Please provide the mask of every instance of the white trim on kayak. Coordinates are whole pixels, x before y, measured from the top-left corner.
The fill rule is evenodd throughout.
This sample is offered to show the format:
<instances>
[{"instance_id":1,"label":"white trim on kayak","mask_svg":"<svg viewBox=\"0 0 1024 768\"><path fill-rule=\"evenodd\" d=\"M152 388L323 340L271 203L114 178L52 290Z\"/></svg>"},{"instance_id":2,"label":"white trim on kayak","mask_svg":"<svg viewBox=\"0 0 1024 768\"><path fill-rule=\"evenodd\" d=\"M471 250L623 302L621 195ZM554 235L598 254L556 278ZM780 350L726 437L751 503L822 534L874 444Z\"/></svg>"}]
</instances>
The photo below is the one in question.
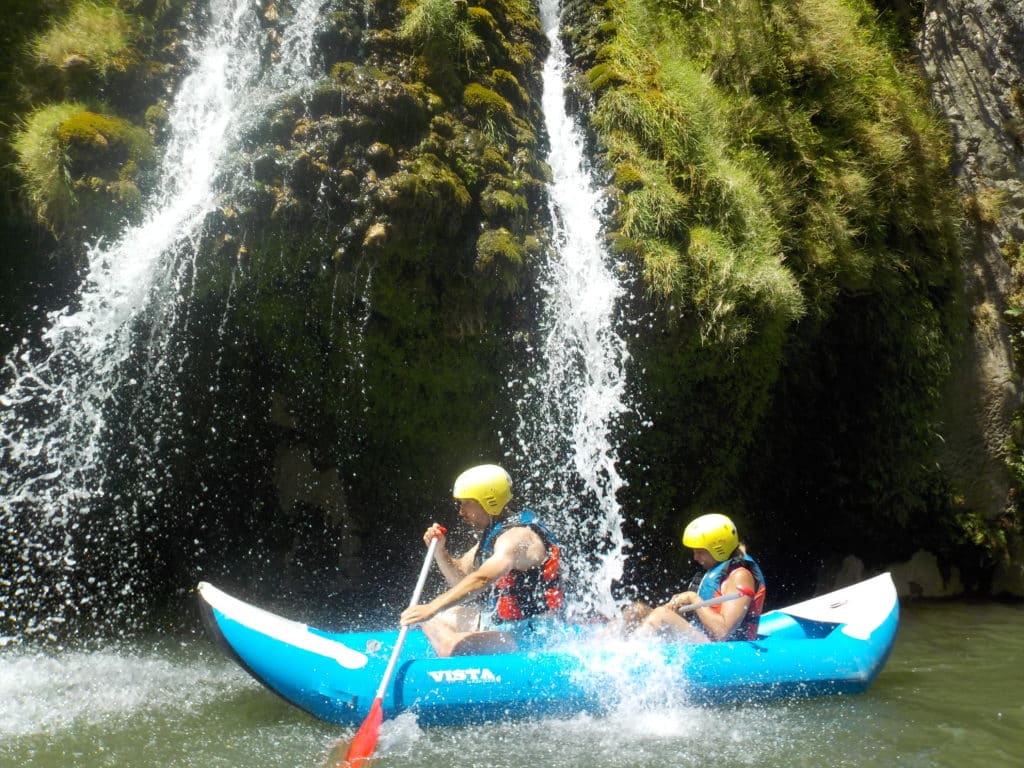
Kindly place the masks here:
<instances>
[{"instance_id":1,"label":"white trim on kayak","mask_svg":"<svg viewBox=\"0 0 1024 768\"><path fill-rule=\"evenodd\" d=\"M799 618L820 622L843 624L842 632L851 637L865 640L886 620L897 601L897 595L890 573L884 573L854 585L780 609L779 612Z\"/></svg>"},{"instance_id":2,"label":"white trim on kayak","mask_svg":"<svg viewBox=\"0 0 1024 768\"><path fill-rule=\"evenodd\" d=\"M286 619L246 603L227 594L206 582L200 582L197 589L203 600L228 619L288 645L334 660L341 666L353 670L363 668L369 660L367 656L341 643L311 632L308 625Z\"/></svg>"}]
</instances>

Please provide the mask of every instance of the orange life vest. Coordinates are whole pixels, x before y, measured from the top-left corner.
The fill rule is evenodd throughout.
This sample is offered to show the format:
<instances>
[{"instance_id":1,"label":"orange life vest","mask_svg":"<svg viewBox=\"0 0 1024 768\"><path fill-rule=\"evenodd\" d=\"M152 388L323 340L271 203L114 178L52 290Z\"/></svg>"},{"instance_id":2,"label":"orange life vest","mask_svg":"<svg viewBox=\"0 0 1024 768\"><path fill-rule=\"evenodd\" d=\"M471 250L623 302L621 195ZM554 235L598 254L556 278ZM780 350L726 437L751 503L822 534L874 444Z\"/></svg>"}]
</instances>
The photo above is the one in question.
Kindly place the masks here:
<instances>
[{"instance_id":1,"label":"orange life vest","mask_svg":"<svg viewBox=\"0 0 1024 768\"><path fill-rule=\"evenodd\" d=\"M512 570L494 582L491 587L489 598L496 622L515 621L551 611L560 612L564 603L564 592L561 581L560 548L553 535L532 511L523 512L495 522L485 533L477 550L475 561L477 566L493 554L494 543L501 534L512 528L525 526L531 528L541 539L547 551L547 559L538 567L523 571Z\"/></svg>"}]
</instances>

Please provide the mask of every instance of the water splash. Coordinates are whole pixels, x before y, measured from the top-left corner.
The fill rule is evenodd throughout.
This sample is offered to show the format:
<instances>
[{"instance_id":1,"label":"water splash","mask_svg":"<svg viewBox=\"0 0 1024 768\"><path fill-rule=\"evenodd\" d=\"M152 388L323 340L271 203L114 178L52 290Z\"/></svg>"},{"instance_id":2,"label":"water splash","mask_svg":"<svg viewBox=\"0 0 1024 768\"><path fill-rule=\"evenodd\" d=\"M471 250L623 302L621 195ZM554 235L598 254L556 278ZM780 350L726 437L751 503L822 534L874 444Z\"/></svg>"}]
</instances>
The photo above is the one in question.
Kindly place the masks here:
<instances>
[{"instance_id":1,"label":"water splash","mask_svg":"<svg viewBox=\"0 0 1024 768\"><path fill-rule=\"evenodd\" d=\"M150 651L104 649L97 651L66 651L57 655L0 651L0 741L35 734L51 734L79 727L134 717L145 711L194 709L228 693L251 688L249 680L223 664L218 657L211 661L201 658L172 658L163 648Z\"/></svg>"},{"instance_id":2,"label":"water splash","mask_svg":"<svg viewBox=\"0 0 1024 768\"><path fill-rule=\"evenodd\" d=\"M229 163L250 123L272 99L308 87L313 70L312 39L322 0L299 0L274 55L266 61L267 35L250 0L212 0L201 30L193 29L192 68L169 111L169 137L153 197L140 224L127 228L115 242L97 242L88 249L88 267L75 304L50 314L41 345L15 349L3 362L12 383L0 399L0 465L3 469L0 505L1 542L0 585L9 598L0 613L1 633L30 634L47 633L81 608L69 576L95 556L102 526L90 524L90 513L106 491L101 459L109 439L108 411L120 405L116 392L139 392L182 362L169 353L170 331L178 321L182 297L189 295L195 273L194 255L208 215L217 209ZM117 588L123 595L131 592L132 545L126 542L119 568L121 585L96 583L97 576L86 576L91 591ZM142 356L142 367L125 380L126 363L134 355ZM37 616L36 604L50 605L47 616ZM132 528L134 520L117 521L121 528Z\"/></svg>"},{"instance_id":3,"label":"water splash","mask_svg":"<svg viewBox=\"0 0 1024 768\"><path fill-rule=\"evenodd\" d=\"M545 122L551 145L548 161L554 177L549 188L556 254L540 278L543 301L538 374L525 382L516 437L530 476L524 484L529 495L543 500L568 547L569 568L584 591L578 597L585 609L608 615L615 609L610 587L622 577L625 545L620 505L615 495L625 485L617 467L618 459L611 430L626 408L625 365L629 354L616 320L617 304L625 291L602 245L600 217L601 197L588 174L582 134L565 108L566 55L558 35L560 10L558 0L542 0L541 19L552 48L543 70Z\"/></svg>"}]
</instances>

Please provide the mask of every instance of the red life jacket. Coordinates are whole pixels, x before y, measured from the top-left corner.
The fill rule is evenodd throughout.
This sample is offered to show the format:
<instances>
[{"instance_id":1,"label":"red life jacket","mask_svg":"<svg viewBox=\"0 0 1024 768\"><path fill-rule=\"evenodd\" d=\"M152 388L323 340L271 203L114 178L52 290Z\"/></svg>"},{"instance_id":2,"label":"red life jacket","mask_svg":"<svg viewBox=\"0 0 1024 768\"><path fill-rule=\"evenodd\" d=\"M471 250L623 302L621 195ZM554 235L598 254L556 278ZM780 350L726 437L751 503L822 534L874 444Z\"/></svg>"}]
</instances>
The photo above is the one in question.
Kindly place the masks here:
<instances>
[{"instance_id":1,"label":"red life jacket","mask_svg":"<svg viewBox=\"0 0 1024 768\"><path fill-rule=\"evenodd\" d=\"M533 512L525 511L496 522L485 533L477 550L475 561L477 567L493 554L494 543L501 534L514 527L528 527L540 537L547 551L547 557L541 566L523 571L511 570L492 584L489 599L496 623L520 620L543 613L560 611L564 603L564 592L561 581L560 548L552 534Z\"/></svg>"}]
</instances>

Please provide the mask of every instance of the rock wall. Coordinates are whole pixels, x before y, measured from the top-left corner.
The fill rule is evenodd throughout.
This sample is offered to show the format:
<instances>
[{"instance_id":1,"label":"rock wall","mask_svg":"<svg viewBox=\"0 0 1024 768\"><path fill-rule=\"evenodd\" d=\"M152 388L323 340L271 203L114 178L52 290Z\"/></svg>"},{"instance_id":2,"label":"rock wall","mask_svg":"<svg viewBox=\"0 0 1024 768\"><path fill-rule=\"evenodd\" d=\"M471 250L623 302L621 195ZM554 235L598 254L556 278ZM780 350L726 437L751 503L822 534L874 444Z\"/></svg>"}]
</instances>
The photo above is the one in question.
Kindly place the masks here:
<instances>
[{"instance_id":1,"label":"rock wall","mask_svg":"<svg viewBox=\"0 0 1024 768\"><path fill-rule=\"evenodd\" d=\"M981 510L988 519L1002 515L1011 505L1014 485L1007 463L1013 421L1022 404L1021 380L1015 371L1010 329L1003 320L1015 276L1007 259L1008 247L1024 241L1024 0L933 0L926 5L919 46L935 104L947 117L953 138L953 174L969 205L965 229L966 255L964 263L966 334L962 357L957 361L947 398L944 464L958 486L966 510ZM1024 594L1024 568L1018 555L997 569L991 591ZM1020 542L1010 541L1010 549L1020 555Z\"/></svg>"}]
</instances>

